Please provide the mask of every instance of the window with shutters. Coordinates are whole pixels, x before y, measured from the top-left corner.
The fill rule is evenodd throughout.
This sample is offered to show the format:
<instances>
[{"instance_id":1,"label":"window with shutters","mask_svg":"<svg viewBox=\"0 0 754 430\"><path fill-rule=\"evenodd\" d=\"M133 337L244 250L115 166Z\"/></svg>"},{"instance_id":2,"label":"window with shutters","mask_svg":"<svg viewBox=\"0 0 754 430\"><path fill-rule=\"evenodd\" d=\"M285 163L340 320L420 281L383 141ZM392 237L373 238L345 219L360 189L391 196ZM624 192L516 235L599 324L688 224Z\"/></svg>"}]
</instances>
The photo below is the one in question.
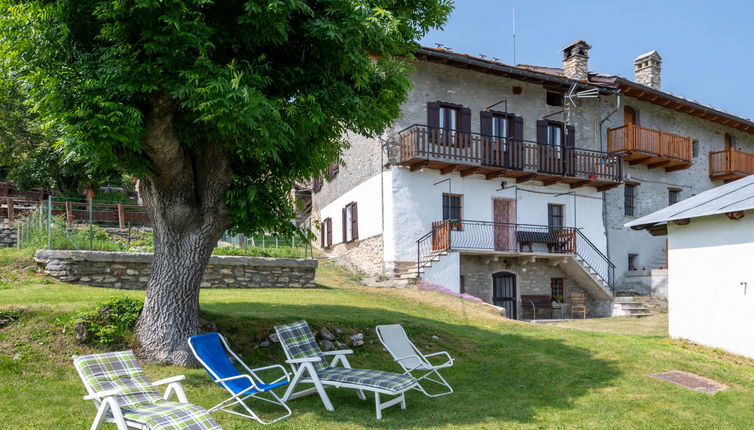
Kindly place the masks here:
<instances>
[{"instance_id":1,"label":"window with shutters","mask_svg":"<svg viewBox=\"0 0 754 430\"><path fill-rule=\"evenodd\" d=\"M466 145L470 142L471 124L471 114L470 109L457 104L442 102L429 102L427 106L428 120L427 124L430 132L430 138L435 142L444 145Z\"/></svg>"},{"instance_id":2,"label":"window with shutters","mask_svg":"<svg viewBox=\"0 0 754 430\"><path fill-rule=\"evenodd\" d=\"M321 248L328 248L332 246L332 218L325 218L321 224Z\"/></svg>"},{"instance_id":3,"label":"window with shutters","mask_svg":"<svg viewBox=\"0 0 754 430\"><path fill-rule=\"evenodd\" d=\"M358 240L358 219L357 202L350 202L343 210L343 234L344 242L350 242Z\"/></svg>"},{"instance_id":4,"label":"window with shutters","mask_svg":"<svg viewBox=\"0 0 754 430\"><path fill-rule=\"evenodd\" d=\"M635 205L636 191L637 185L633 184L624 184L624 212L625 216L635 216Z\"/></svg>"},{"instance_id":5,"label":"window with shutters","mask_svg":"<svg viewBox=\"0 0 754 430\"><path fill-rule=\"evenodd\" d=\"M462 225L460 222L462 219L462 195L443 193L443 220L451 220L451 230L458 231L462 230Z\"/></svg>"},{"instance_id":6,"label":"window with shutters","mask_svg":"<svg viewBox=\"0 0 754 430\"><path fill-rule=\"evenodd\" d=\"M564 227L564 206L559 204L548 204L548 225L551 230L558 230Z\"/></svg>"}]
</instances>

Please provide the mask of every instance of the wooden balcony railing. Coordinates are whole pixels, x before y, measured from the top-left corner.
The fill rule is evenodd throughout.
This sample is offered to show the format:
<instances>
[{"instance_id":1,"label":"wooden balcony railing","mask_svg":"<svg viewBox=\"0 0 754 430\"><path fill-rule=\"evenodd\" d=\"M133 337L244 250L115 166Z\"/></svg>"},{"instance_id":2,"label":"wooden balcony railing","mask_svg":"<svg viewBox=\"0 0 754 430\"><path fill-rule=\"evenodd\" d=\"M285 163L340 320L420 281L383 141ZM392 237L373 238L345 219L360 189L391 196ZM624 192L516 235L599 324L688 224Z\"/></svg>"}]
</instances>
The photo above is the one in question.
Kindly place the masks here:
<instances>
[{"instance_id":1,"label":"wooden balcony railing","mask_svg":"<svg viewBox=\"0 0 754 430\"><path fill-rule=\"evenodd\" d=\"M417 168L436 168L443 172L458 171L464 176L471 174L483 174L489 179L502 176L516 178L521 181L526 180L541 180L547 185L558 182L570 184L574 187L588 185L606 189L616 186L621 182L622 176L620 156L591 150L545 145L533 142L508 138L499 138L472 133L463 133L418 125L414 125L402 131L399 136L401 164Z\"/></svg>"},{"instance_id":2,"label":"wooden balcony railing","mask_svg":"<svg viewBox=\"0 0 754 430\"><path fill-rule=\"evenodd\" d=\"M754 173L754 154L747 153L734 148L730 148L723 151L709 152L709 165L710 177L714 179L727 181L737 179Z\"/></svg>"},{"instance_id":3,"label":"wooden balcony railing","mask_svg":"<svg viewBox=\"0 0 754 430\"><path fill-rule=\"evenodd\" d=\"M621 154L629 164L645 164L650 168L663 167L668 171L680 170L690 167L692 158L692 139L687 137L635 125L630 123L619 127L608 129L608 151L612 153Z\"/></svg>"}]
</instances>

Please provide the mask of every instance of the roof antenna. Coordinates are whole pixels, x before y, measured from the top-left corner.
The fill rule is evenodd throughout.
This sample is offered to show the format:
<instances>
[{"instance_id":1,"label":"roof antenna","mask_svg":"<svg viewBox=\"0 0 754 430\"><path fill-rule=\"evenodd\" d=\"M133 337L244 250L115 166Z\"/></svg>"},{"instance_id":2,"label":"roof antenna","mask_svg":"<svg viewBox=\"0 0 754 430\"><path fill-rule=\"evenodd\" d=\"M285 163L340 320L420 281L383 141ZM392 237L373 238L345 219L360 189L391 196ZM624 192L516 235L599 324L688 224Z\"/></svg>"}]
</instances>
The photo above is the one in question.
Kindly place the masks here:
<instances>
[{"instance_id":1,"label":"roof antenna","mask_svg":"<svg viewBox=\"0 0 754 430\"><path fill-rule=\"evenodd\" d=\"M515 8L513 8L512 11L513 32L512 36L513 46L513 66L517 65L516 60L516 36L515 15Z\"/></svg>"}]
</instances>

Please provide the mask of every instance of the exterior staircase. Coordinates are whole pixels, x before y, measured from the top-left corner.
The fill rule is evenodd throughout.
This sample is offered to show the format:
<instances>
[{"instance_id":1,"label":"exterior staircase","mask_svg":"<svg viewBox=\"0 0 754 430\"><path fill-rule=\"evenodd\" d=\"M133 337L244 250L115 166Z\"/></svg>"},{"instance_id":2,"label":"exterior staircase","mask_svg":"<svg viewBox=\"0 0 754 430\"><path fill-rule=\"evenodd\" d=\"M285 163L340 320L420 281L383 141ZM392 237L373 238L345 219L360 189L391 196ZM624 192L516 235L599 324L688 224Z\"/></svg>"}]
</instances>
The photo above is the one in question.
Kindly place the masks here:
<instances>
[{"instance_id":1,"label":"exterior staircase","mask_svg":"<svg viewBox=\"0 0 754 430\"><path fill-rule=\"evenodd\" d=\"M650 309L642 303L636 300L635 296L617 296L613 303L613 316L645 317L651 315Z\"/></svg>"}]
</instances>

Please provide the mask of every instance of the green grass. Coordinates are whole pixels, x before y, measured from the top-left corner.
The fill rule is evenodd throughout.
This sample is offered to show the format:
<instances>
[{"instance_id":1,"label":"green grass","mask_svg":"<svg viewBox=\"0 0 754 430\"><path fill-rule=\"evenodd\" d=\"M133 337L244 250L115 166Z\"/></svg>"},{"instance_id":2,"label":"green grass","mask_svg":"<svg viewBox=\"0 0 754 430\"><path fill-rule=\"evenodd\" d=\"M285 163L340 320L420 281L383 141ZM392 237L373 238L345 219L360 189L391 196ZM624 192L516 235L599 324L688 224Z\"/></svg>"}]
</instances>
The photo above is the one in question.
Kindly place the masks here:
<instances>
[{"instance_id":1,"label":"green grass","mask_svg":"<svg viewBox=\"0 0 754 430\"><path fill-rule=\"evenodd\" d=\"M457 392L449 396L431 399L414 392L407 394L408 409L386 409L383 420L374 420L373 401L359 401L351 390L332 390L330 395L336 410L328 413L315 396L291 401L294 416L270 428L301 429L429 428L446 429L653 429L750 428L754 418L751 400L754 394L754 369L752 361L662 336L662 328L621 335L621 320L610 321L611 327L596 327L607 332L525 324L501 319L482 305L426 291L367 288L359 285L344 270L325 263L319 268L317 282L322 288L307 290L202 290L201 304L204 314L213 320L250 365L258 366L281 362L284 356L278 344L266 349L256 346L275 324L305 318L314 326L341 327L346 333L365 332L367 344L349 358L354 367L399 370L379 345L372 327L382 323L401 322L420 347L428 351L447 350L457 359L455 366L443 372ZM0 420L5 428L87 428L95 412L93 405L80 399L85 392L70 362L70 355L101 350L75 344L70 333L71 316L115 295L144 296L141 292L108 290L51 282L26 270L29 254L0 250L0 309L24 310L19 321L0 330ZM207 408L223 399L224 393L200 370L146 364L145 370L152 379L186 373L185 387L190 400ZM649 373L679 369L710 377L731 387L711 397L647 377ZM224 429L253 429L259 425L219 411L215 416Z\"/></svg>"}]
</instances>

